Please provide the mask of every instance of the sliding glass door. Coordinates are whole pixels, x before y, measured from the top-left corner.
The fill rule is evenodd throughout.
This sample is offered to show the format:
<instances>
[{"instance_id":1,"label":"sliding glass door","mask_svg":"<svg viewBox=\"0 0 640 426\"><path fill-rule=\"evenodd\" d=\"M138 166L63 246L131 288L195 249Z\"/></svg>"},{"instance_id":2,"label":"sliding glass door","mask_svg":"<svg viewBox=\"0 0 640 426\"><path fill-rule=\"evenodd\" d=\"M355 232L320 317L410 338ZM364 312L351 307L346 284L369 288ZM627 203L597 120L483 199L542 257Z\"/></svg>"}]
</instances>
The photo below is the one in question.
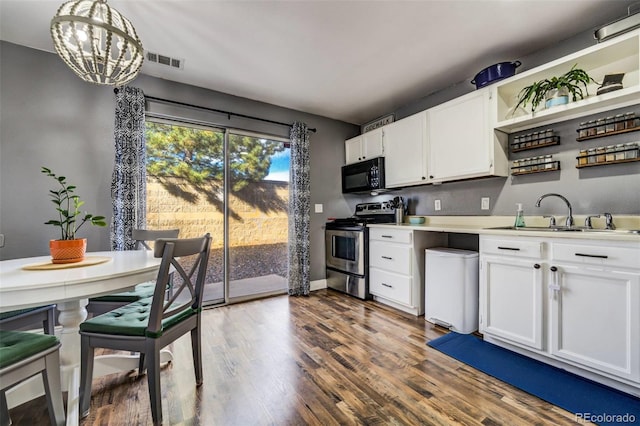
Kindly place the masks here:
<instances>
[{"instance_id":1,"label":"sliding glass door","mask_svg":"<svg viewBox=\"0 0 640 426\"><path fill-rule=\"evenodd\" d=\"M205 291L205 304L216 304L286 292L289 148L286 141L196 124L187 124L147 118L147 228L152 229L180 228L180 237L193 237L209 232L213 238Z\"/></svg>"}]
</instances>

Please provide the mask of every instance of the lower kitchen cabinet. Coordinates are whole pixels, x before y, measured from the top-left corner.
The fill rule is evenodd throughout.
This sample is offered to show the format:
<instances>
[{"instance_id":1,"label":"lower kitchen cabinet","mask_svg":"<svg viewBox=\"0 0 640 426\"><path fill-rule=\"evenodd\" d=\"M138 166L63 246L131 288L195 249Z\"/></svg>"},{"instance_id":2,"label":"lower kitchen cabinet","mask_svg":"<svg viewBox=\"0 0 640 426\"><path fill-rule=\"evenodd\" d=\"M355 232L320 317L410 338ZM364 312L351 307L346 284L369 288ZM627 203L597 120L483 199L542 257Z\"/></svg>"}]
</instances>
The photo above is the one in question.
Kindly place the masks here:
<instances>
[{"instance_id":1,"label":"lower kitchen cabinet","mask_svg":"<svg viewBox=\"0 0 640 426\"><path fill-rule=\"evenodd\" d=\"M377 227L373 225L369 233L369 291L373 296L375 300L406 312L416 315L424 315L424 249L439 246L445 246L447 242L447 234L417 231L388 227Z\"/></svg>"},{"instance_id":2,"label":"lower kitchen cabinet","mask_svg":"<svg viewBox=\"0 0 640 426\"><path fill-rule=\"evenodd\" d=\"M533 357L614 387L640 395L640 243L529 237L504 237L481 235L480 240L480 330L488 340Z\"/></svg>"}]
</instances>

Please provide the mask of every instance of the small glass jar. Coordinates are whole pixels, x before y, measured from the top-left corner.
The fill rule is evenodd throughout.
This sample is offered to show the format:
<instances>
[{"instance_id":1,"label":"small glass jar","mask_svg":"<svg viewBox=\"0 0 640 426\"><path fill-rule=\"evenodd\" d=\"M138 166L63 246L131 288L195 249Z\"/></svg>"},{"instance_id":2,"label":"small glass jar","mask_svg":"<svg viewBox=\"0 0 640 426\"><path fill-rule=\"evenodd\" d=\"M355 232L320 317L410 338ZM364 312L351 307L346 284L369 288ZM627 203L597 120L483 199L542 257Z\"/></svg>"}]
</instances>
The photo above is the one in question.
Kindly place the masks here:
<instances>
[{"instance_id":1,"label":"small glass jar","mask_svg":"<svg viewBox=\"0 0 640 426\"><path fill-rule=\"evenodd\" d=\"M615 129L614 118L613 116L609 116L605 118L605 131L606 133L610 133L614 132Z\"/></svg>"},{"instance_id":2,"label":"small glass jar","mask_svg":"<svg viewBox=\"0 0 640 426\"><path fill-rule=\"evenodd\" d=\"M597 131L596 126L596 122L595 120L591 120L587 122L587 136L595 136Z\"/></svg>"},{"instance_id":3,"label":"small glass jar","mask_svg":"<svg viewBox=\"0 0 640 426\"><path fill-rule=\"evenodd\" d=\"M554 134L554 133L553 129L547 129L545 132L545 143L547 143L549 144L553 142Z\"/></svg>"},{"instance_id":4,"label":"small glass jar","mask_svg":"<svg viewBox=\"0 0 640 426\"><path fill-rule=\"evenodd\" d=\"M616 114L614 118L614 127L615 131L620 131L625 129L625 119L623 114Z\"/></svg>"},{"instance_id":5,"label":"small glass jar","mask_svg":"<svg viewBox=\"0 0 640 426\"><path fill-rule=\"evenodd\" d=\"M581 165L586 165L588 161L587 155L587 150L580 150L579 153L578 164Z\"/></svg>"},{"instance_id":6,"label":"small glass jar","mask_svg":"<svg viewBox=\"0 0 640 426\"><path fill-rule=\"evenodd\" d=\"M606 123L604 118L603 118L596 120L596 126L597 124L596 130L596 134L599 135L604 134L606 131Z\"/></svg>"},{"instance_id":7,"label":"small glass jar","mask_svg":"<svg viewBox=\"0 0 640 426\"><path fill-rule=\"evenodd\" d=\"M618 144L616 145L615 146L615 160L624 160L625 158L625 154L624 150L625 148L624 144Z\"/></svg>"},{"instance_id":8,"label":"small glass jar","mask_svg":"<svg viewBox=\"0 0 640 426\"><path fill-rule=\"evenodd\" d=\"M606 160L606 148L604 147L597 147L596 150L596 163L604 163Z\"/></svg>"},{"instance_id":9,"label":"small glass jar","mask_svg":"<svg viewBox=\"0 0 640 426\"><path fill-rule=\"evenodd\" d=\"M587 122L581 122L579 125L578 132L578 136L579 138L583 138L588 136ZM623 125L624 127L624 122Z\"/></svg>"},{"instance_id":10,"label":"small glass jar","mask_svg":"<svg viewBox=\"0 0 640 426\"><path fill-rule=\"evenodd\" d=\"M625 159L634 159L638 158L639 155L638 144L637 142L632 142L625 144Z\"/></svg>"},{"instance_id":11,"label":"small glass jar","mask_svg":"<svg viewBox=\"0 0 640 426\"><path fill-rule=\"evenodd\" d=\"M592 164L596 163L596 152L595 148L590 148L592 149L588 149L587 153L588 157L588 164Z\"/></svg>"},{"instance_id":12,"label":"small glass jar","mask_svg":"<svg viewBox=\"0 0 640 426\"><path fill-rule=\"evenodd\" d=\"M635 113L633 112L628 112L624 114L625 120L625 129L630 129L636 127L635 118L636 120Z\"/></svg>"},{"instance_id":13,"label":"small glass jar","mask_svg":"<svg viewBox=\"0 0 640 426\"><path fill-rule=\"evenodd\" d=\"M606 147L606 162L610 162L615 160L615 156L616 148L614 145L610 145Z\"/></svg>"}]
</instances>

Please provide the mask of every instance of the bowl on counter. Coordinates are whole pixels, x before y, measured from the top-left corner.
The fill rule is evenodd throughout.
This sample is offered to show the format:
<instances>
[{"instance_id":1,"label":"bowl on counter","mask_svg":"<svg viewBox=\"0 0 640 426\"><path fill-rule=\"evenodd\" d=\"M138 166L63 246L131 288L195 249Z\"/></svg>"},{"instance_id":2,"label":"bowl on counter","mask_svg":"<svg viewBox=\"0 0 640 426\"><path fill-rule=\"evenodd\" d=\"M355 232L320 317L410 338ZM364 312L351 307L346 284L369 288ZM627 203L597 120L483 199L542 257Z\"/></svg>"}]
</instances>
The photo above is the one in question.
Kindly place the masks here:
<instances>
[{"instance_id":1,"label":"bowl on counter","mask_svg":"<svg viewBox=\"0 0 640 426\"><path fill-rule=\"evenodd\" d=\"M422 224L425 222L425 218L423 217L409 217L409 223L414 224Z\"/></svg>"}]
</instances>

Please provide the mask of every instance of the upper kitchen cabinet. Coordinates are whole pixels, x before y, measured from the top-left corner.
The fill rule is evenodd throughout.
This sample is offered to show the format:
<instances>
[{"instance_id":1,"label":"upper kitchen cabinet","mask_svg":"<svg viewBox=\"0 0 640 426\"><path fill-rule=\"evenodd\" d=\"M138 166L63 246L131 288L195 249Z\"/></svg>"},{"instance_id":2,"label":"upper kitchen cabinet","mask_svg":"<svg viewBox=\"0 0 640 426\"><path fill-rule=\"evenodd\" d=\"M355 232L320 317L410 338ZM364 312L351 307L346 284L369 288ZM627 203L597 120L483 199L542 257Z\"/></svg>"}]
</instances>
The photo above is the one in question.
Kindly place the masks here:
<instances>
[{"instance_id":1,"label":"upper kitchen cabinet","mask_svg":"<svg viewBox=\"0 0 640 426\"><path fill-rule=\"evenodd\" d=\"M384 134L385 174L386 187L390 188L424 184L428 183L427 166L426 132L427 124L427 111L423 111L390 124L383 127Z\"/></svg>"},{"instance_id":2,"label":"upper kitchen cabinet","mask_svg":"<svg viewBox=\"0 0 640 426\"><path fill-rule=\"evenodd\" d=\"M378 128L361 135L345 141L345 163L350 164L378 157L383 156L383 128Z\"/></svg>"},{"instance_id":3,"label":"upper kitchen cabinet","mask_svg":"<svg viewBox=\"0 0 640 426\"><path fill-rule=\"evenodd\" d=\"M493 107L497 114L495 128L510 133L546 125L640 103L640 29L617 37L517 75L494 85L497 92L496 102ZM589 96L577 101L547 109L541 103L535 113L531 113L529 103L524 111L521 107L514 111L520 91L534 82L564 74L575 65L584 70L596 81L602 82L606 74L624 73L623 88L600 95L595 95L599 85L595 84L588 86Z\"/></svg>"},{"instance_id":4,"label":"upper kitchen cabinet","mask_svg":"<svg viewBox=\"0 0 640 426\"><path fill-rule=\"evenodd\" d=\"M506 154L507 135L494 131L491 125L492 121L490 107L493 94L488 87L468 94L439 105L428 110L429 160L429 182L434 183L455 180L489 176L508 176L508 162Z\"/></svg>"}]
</instances>

